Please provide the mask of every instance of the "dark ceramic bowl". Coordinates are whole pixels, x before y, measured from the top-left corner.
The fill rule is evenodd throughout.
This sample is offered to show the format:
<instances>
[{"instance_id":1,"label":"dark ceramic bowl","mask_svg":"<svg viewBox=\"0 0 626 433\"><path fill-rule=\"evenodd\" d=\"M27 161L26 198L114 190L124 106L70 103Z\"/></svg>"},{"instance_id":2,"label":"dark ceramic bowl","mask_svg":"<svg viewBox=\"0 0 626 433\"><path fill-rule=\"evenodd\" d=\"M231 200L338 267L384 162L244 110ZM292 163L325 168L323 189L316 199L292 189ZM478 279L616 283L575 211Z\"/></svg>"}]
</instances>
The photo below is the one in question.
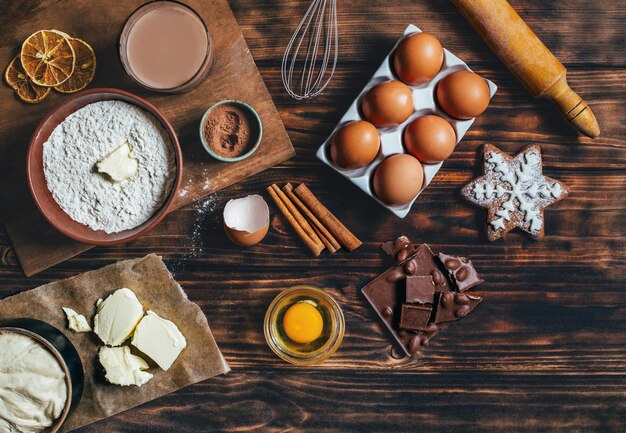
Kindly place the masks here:
<instances>
[{"instance_id":1,"label":"dark ceramic bowl","mask_svg":"<svg viewBox=\"0 0 626 433\"><path fill-rule=\"evenodd\" d=\"M27 157L27 172L28 184L34 200L37 206L45 218L59 231L69 237L80 242L97 245L110 245L128 242L141 236L156 226L172 208L182 180L183 166L181 148L174 130L170 124L155 106L140 97L121 90L108 88L98 88L80 92L68 98L46 115L36 129L30 141ZM172 144L176 160L176 172L173 187L161 208L148 220L135 228L115 233L108 234L103 231L96 231L74 220L62 210L49 191L45 177L43 166L43 146L53 131L67 116L89 104L107 100L120 100L137 106L151 114L156 118L167 133Z\"/></svg>"},{"instance_id":2,"label":"dark ceramic bowl","mask_svg":"<svg viewBox=\"0 0 626 433\"><path fill-rule=\"evenodd\" d=\"M61 415L55 421L52 426L44 430L43 433L56 433L61 427L69 414L76 409L82 396L84 383L84 373L81 361L77 351L68 338L60 331L54 327L44 322L34 319L25 318L21 319L4 320L0 321L0 332L4 331L22 334L30 337L36 341L52 353L59 363L65 374L68 393L68 397Z\"/></svg>"}]
</instances>

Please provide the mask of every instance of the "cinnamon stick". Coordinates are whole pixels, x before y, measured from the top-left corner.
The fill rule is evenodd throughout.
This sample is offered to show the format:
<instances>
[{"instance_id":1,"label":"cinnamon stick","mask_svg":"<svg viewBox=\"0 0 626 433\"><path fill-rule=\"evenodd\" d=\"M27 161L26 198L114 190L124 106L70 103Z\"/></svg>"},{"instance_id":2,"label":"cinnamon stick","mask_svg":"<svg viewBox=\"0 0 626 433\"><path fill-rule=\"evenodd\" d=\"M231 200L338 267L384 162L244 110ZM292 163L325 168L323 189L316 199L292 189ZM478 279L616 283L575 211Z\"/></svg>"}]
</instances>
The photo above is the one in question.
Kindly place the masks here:
<instances>
[{"instance_id":1,"label":"cinnamon stick","mask_svg":"<svg viewBox=\"0 0 626 433\"><path fill-rule=\"evenodd\" d=\"M313 241L313 242L323 250L325 247L316 233L308 222L296 207L293 203L285 194L276 184L272 184L271 188L272 187L282 201L287 207L290 212L294 217L298 223L307 234Z\"/></svg>"},{"instance_id":2,"label":"cinnamon stick","mask_svg":"<svg viewBox=\"0 0 626 433\"><path fill-rule=\"evenodd\" d=\"M306 216L302 210L301 211L321 241L325 246L329 250L330 254L334 254L338 250L342 247L334 238L332 243L329 238L317 227L307 215ZM295 203L294 198L298 199L292 191L289 195L285 190L283 186L283 189L290 199ZM303 208L306 209L306 207Z\"/></svg>"},{"instance_id":3,"label":"cinnamon stick","mask_svg":"<svg viewBox=\"0 0 626 433\"><path fill-rule=\"evenodd\" d=\"M352 251L361 246L362 242L338 219L325 207L309 189L306 185L301 184L294 189L294 193L323 224L328 230L347 251Z\"/></svg>"},{"instance_id":4,"label":"cinnamon stick","mask_svg":"<svg viewBox=\"0 0 626 433\"><path fill-rule=\"evenodd\" d=\"M333 254L340 248L334 248L332 244L330 242L320 231L316 226L312 225L312 228L320 239L321 241L331 254Z\"/></svg>"},{"instance_id":5,"label":"cinnamon stick","mask_svg":"<svg viewBox=\"0 0 626 433\"><path fill-rule=\"evenodd\" d=\"M291 211L288 205L283 201L283 197L287 200L287 198L277 186L274 184L267 187L267 191L281 212L305 244L315 257L319 256L324 248L324 246L318 238L315 240L308 234L296 217Z\"/></svg>"},{"instance_id":6,"label":"cinnamon stick","mask_svg":"<svg viewBox=\"0 0 626 433\"><path fill-rule=\"evenodd\" d=\"M307 219L319 237L331 254L335 253L341 246L336 239L319 220L293 192L293 187L289 182L282 188L285 193Z\"/></svg>"}]
</instances>

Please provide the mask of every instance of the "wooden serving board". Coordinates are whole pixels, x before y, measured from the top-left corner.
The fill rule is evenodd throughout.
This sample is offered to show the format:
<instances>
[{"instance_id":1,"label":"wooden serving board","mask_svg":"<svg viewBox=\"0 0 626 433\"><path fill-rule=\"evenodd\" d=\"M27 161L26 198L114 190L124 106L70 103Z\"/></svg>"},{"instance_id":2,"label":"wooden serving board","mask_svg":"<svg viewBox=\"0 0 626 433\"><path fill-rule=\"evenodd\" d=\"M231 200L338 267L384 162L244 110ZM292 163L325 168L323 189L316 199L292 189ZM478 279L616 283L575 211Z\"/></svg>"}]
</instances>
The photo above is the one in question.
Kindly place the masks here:
<instances>
[{"instance_id":1,"label":"wooden serving board","mask_svg":"<svg viewBox=\"0 0 626 433\"><path fill-rule=\"evenodd\" d=\"M38 29L58 29L85 40L94 48L97 58L96 76L90 87L114 87L132 92L154 103L176 129L183 150L184 174L182 186L175 205L177 209L288 159L295 153L281 120L256 66L227 0L185 0L204 20L213 38L216 51L216 61L208 80L190 93L179 95L160 94L146 90L132 81L124 72L118 56L117 41L125 20L144 0L117 2L86 0L62 0L46 5L37 1L10 3L17 10L1 14L0 23L0 65L3 69L19 51L22 41ZM67 97L53 91L41 104L31 105L19 101L7 85L0 87L0 214L25 274L30 276L87 250L93 246L75 242L58 232L41 216L32 199L26 183L25 168L26 150L32 133L44 114ZM264 129L263 141L253 157L236 163L224 163L213 160L203 149L198 133L201 116L210 105L222 99L240 99L252 105L260 115Z\"/></svg>"}]
</instances>

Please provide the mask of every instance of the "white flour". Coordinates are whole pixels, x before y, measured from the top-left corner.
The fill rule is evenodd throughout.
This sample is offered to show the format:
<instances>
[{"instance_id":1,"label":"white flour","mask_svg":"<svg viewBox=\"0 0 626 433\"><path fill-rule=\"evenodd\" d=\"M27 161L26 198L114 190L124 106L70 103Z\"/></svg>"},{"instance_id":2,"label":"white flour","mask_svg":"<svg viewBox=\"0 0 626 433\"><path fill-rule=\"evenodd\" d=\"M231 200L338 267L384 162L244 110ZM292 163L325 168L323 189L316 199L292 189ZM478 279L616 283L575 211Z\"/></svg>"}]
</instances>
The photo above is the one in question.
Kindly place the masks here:
<instances>
[{"instance_id":1,"label":"white flour","mask_svg":"<svg viewBox=\"0 0 626 433\"><path fill-rule=\"evenodd\" d=\"M153 116L140 108L122 101L104 101L90 104L68 116L53 132L43 147L44 172L49 190L58 204L72 219L93 229L113 233L134 228L148 220L163 204L173 185L175 169L175 158L172 145L167 134ZM131 156L140 161L137 174L117 184L95 170L95 165L99 161L126 141L130 144L132 151Z\"/></svg>"}]
</instances>

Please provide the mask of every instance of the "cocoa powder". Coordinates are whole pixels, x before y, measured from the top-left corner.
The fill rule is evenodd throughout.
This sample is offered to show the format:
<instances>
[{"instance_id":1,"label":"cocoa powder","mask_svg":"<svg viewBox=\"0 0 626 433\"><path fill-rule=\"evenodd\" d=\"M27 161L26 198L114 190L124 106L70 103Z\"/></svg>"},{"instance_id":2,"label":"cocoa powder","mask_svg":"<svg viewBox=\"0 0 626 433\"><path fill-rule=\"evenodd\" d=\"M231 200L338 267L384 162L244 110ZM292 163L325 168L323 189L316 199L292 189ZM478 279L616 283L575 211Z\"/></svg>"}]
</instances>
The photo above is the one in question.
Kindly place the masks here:
<instances>
[{"instance_id":1,"label":"cocoa powder","mask_svg":"<svg viewBox=\"0 0 626 433\"><path fill-rule=\"evenodd\" d=\"M225 103L217 106L210 112L206 119L203 131L205 142L216 154L226 158L232 158L240 156L251 150L258 138L259 130L258 125L251 112L244 107L229 103Z\"/></svg>"}]
</instances>

